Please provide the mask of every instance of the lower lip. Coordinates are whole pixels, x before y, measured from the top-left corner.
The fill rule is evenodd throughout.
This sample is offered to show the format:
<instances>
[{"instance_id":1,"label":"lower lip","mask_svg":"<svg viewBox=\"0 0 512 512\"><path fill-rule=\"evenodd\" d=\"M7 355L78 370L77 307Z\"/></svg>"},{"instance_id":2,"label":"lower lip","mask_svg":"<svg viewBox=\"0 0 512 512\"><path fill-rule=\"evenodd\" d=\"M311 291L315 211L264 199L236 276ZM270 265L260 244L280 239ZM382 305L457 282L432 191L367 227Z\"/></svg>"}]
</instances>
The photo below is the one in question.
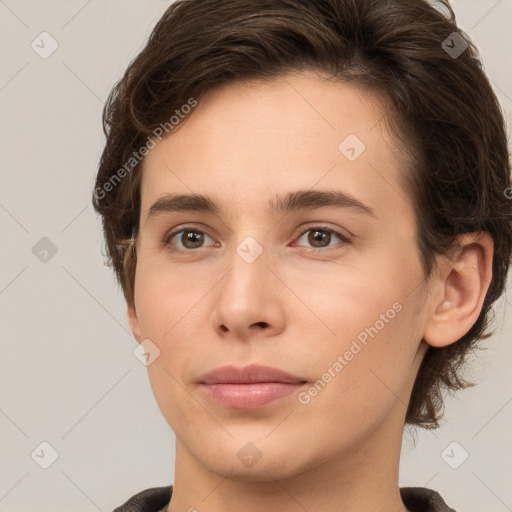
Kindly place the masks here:
<instances>
[{"instance_id":1,"label":"lower lip","mask_svg":"<svg viewBox=\"0 0 512 512\"><path fill-rule=\"evenodd\" d=\"M272 382L268 383L238 384L203 384L202 386L210 398L224 406L239 409L256 409L264 407L281 398L289 395L300 389L305 384L290 384Z\"/></svg>"}]
</instances>

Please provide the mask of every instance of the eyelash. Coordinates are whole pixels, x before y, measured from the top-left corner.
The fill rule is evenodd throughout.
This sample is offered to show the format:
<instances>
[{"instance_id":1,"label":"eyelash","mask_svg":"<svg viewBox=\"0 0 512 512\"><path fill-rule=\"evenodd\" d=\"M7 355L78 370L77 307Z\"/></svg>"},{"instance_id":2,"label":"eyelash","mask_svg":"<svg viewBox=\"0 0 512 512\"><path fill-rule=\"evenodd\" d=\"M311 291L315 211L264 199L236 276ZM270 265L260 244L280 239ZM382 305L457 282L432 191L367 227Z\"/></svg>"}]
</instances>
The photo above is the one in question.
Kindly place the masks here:
<instances>
[{"instance_id":1,"label":"eyelash","mask_svg":"<svg viewBox=\"0 0 512 512\"><path fill-rule=\"evenodd\" d=\"M177 234L188 231L192 231L208 235L203 231L192 226L185 226L166 235L163 241L163 245L174 252L191 253L204 248L203 246L195 249L183 249L174 247L170 242ZM318 231L329 232L339 237L344 244L352 244L352 237L347 236L327 226L319 225L315 225L309 227L301 232L298 236L298 239L310 231ZM323 248L308 247L309 251L314 252L323 252L336 249L336 247L327 246Z\"/></svg>"}]
</instances>

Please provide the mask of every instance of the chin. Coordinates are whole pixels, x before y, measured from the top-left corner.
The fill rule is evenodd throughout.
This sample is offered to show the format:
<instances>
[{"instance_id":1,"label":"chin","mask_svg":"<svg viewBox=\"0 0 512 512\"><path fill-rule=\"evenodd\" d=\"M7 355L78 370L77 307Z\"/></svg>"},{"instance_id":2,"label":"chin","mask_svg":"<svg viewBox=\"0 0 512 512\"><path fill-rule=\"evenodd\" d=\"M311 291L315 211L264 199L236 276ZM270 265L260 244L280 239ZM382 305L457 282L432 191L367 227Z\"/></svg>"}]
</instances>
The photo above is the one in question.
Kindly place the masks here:
<instances>
[{"instance_id":1,"label":"chin","mask_svg":"<svg viewBox=\"0 0 512 512\"><path fill-rule=\"evenodd\" d=\"M216 459L210 462L211 464L206 461L201 462L207 469L225 478L239 482L268 482L285 479L293 477L301 472L300 468L283 464L283 460L287 458L279 455L274 455L272 460L263 461L263 457L253 467L246 467L237 461L233 463L232 458L228 457L222 461L219 461L218 453Z\"/></svg>"},{"instance_id":2,"label":"chin","mask_svg":"<svg viewBox=\"0 0 512 512\"><path fill-rule=\"evenodd\" d=\"M255 437L249 436L236 436L224 442L203 442L199 445L189 446L189 450L193 453L198 462L209 471L231 480L242 482L266 482L290 478L300 474L310 468L314 467L316 461L308 459L308 455L303 449L298 458L296 448L292 444L288 444L277 439L272 442L265 443L264 439L253 443L247 440ZM205 451L205 446L209 447Z\"/></svg>"}]
</instances>

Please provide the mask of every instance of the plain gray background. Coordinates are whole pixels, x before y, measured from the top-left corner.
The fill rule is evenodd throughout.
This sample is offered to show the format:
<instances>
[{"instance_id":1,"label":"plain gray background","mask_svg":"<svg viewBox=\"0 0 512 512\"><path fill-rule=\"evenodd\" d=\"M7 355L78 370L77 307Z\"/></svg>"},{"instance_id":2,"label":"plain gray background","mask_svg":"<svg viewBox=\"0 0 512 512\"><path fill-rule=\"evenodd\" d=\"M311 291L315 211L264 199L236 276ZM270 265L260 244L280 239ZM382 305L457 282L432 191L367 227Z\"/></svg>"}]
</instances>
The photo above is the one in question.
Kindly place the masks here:
<instances>
[{"instance_id":1,"label":"plain gray background","mask_svg":"<svg viewBox=\"0 0 512 512\"><path fill-rule=\"evenodd\" d=\"M90 202L96 169L104 141L101 126L101 109L109 91L139 49L170 2L161 0L0 0L0 31L1 53L0 86L2 177L0 192L1 253L0 296L2 339L0 367L0 512L72 510L76 512L110 511L141 489L174 483L174 436L155 403L145 368L132 353L136 346L128 327L123 299L110 270L103 263L101 229ZM406 434L402 452L401 485L429 486L439 491L450 506L465 512L512 510L512 443L511 439L512 395L510 371L512 322L511 306L504 297L496 307L496 334L485 343L488 349L475 359L471 374L480 385L446 400L446 423L438 432L419 432L415 439ZM512 31L512 0L457 0L454 4L459 24L477 44L510 126L512 110ZM47 59L39 55L52 49L52 38L59 46Z\"/></svg>"}]
</instances>

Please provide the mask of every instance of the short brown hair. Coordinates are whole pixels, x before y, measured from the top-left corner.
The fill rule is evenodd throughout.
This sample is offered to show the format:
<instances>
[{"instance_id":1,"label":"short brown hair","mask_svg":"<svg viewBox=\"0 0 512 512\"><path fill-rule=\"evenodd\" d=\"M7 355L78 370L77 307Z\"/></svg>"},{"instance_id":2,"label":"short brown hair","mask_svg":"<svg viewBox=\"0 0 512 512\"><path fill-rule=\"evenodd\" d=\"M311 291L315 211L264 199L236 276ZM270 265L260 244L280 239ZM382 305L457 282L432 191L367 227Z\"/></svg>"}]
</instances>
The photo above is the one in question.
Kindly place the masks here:
<instances>
[{"instance_id":1,"label":"short brown hair","mask_svg":"<svg viewBox=\"0 0 512 512\"><path fill-rule=\"evenodd\" d=\"M481 231L490 233L494 241L492 281L476 323L459 341L443 348L429 347L417 376L406 417L406 424L436 428L443 411L442 389L455 390L471 385L460 376L468 353L476 348L478 340L490 337L491 306L504 292L512 248L512 232L510 190L510 166L504 118L496 97L482 67L477 50L467 35L456 26L455 14L446 0L438 2L443 14L425 0L222 0L178 0L170 6L156 25L145 46L110 93L103 114L106 143L99 166L93 197L94 208L102 217L108 263L112 265L128 303L133 304L136 263L133 240L138 231L140 208L141 161L125 166L177 109L218 85L237 80L272 79L291 71L313 70L342 83L350 83L379 93L389 104L386 120L411 164L403 182L410 194L416 217L416 239L426 278L432 274L436 254L448 254L458 234ZM449 48L464 49L460 55L454 55Z\"/></svg>"}]
</instances>

